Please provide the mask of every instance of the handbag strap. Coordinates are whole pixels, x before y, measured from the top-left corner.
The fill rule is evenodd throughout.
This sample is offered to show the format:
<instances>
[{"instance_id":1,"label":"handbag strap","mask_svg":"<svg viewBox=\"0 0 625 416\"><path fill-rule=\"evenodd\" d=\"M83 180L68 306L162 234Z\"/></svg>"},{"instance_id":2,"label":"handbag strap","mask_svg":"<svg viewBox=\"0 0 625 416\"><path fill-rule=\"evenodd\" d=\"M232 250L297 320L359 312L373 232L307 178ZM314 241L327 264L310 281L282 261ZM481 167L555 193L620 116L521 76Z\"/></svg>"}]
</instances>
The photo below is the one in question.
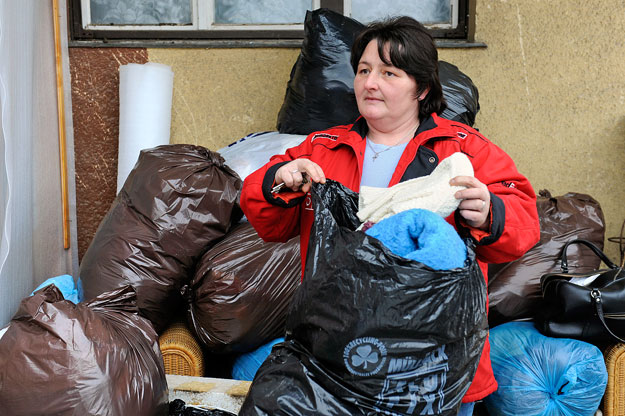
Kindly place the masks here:
<instances>
[{"instance_id":1,"label":"handbag strap","mask_svg":"<svg viewBox=\"0 0 625 416\"><path fill-rule=\"evenodd\" d=\"M610 329L605 321L602 305L602 300L601 293L599 289L593 288L590 293L591 298L594 304L599 318L604 327L608 332L611 335L621 343L625 343L625 340L619 337L613 332Z\"/></svg>"},{"instance_id":2,"label":"handbag strap","mask_svg":"<svg viewBox=\"0 0 625 416\"><path fill-rule=\"evenodd\" d=\"M608 268L612 269L616 269L619 267L611 261L600 249L591 242L583 239L577 239L569 241L565 244L562 250L561 259L561 269L563 273L568 273L568 263L566 254L568 249L569 245L574 244L581 244L586 246L592 250L603 262Z\"/></svg>"}]
</instances>

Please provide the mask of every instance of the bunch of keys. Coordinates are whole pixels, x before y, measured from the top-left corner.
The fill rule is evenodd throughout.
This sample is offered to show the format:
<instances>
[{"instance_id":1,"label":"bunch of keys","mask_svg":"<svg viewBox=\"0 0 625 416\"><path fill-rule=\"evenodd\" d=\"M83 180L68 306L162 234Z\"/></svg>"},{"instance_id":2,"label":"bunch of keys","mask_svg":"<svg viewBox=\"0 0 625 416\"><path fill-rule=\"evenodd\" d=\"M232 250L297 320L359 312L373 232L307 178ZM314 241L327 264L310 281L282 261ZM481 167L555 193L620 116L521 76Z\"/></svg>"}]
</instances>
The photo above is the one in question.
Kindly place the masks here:
<instances>
[{"instance_id":1,"label":"bunch of keys","mask_svg":"<svg viewBox=\"0 0 625 416\"><path fill-rule=\"evenodd\" d=\"M287 185L283 182L273 187L271 190L272 193L280 193L286 186ZM308 183L308 178L306 173L302 172L302 182L300 186L300 187L305 184Z\"/></svg>"}]
</instances>

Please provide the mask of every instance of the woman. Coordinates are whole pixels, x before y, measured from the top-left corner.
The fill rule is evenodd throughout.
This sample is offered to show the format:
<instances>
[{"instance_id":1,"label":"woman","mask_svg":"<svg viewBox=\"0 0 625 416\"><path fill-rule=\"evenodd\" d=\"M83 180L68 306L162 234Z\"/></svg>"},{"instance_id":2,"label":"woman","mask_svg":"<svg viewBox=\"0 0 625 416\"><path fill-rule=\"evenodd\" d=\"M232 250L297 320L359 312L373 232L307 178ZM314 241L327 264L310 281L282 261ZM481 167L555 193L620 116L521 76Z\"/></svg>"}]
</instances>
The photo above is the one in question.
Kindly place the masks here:
<instances>
[{"instance_id":1,"label":"woman","mask_svg":"<svg viewBox=\"0 0 625 416\"><path fill-rule=\"evenodd\" d=\"M446 107L438 74L438 54L432 38L421 24L407 16L369 25L357 38L352 49L351 64L355 71L354 88L360 116L352 125L340 126L311 134L298 146L287 150L285 155L274 156L269 163L246 178L241 197L242 210L262 238L269 241L285 241L299 233L303 263L305 259L313 216L309 192L312 182L324 183L326 178L336 180L356 192L363 186L389 187L402 181L430 174L441 160L456 152L463 152L470 158L475 177L462 176L451 179L451 185L467 187L454 195L461 201L456 212L447 219L459 231L475 239L477 257L485 279L487 275L487 263L500 263L517 259L539 240L539 228L535 194L528 180L518 172L511 158L475 130L461 123L443 119L438 116ZM484 346L478 369L471 385L463 400L460 415L472 414L473 403L496 390L497 385L492 372L488 340ZM283 183L287 190L272 192L274 186Z\"/></svg>"}]
</instances>

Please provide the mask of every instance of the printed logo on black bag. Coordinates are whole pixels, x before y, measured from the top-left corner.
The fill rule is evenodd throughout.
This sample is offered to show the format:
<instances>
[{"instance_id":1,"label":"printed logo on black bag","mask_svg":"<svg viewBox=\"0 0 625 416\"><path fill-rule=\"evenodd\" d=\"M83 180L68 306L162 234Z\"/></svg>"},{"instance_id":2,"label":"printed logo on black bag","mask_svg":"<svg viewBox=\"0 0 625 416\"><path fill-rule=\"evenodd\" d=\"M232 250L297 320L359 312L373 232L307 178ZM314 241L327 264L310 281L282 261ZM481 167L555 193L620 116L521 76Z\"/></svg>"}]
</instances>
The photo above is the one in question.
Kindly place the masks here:
<instances>
[{"instance_id":1,"label":"printed logo on black bag","mask_svg":"<svg viewBox=\"0 0 625 416\"><path fill-rule=\"evenodd\" d=\"M355 375L364 377L374 375L380 371L386 360L387 351L385 346L377 339L373 337L366 337L362 338L358 338L352 341L345 347L343 355L345 365L348 371Z\"/></svg>"},{"instance_id":2,"label":"printed logo on black bag","mask_svg":"<svg viewBox=\"0 0 625 416\"><path fill-rule=\"evenodd\" d=\"M398 414L407 414L430 415L441 414L445 401L445 387L449 370L449 359L445 352L445 345L442 345L420 358L412 357L390 358L383 390L376 395L376 410L381 414L396 414L387 411L391 409L396 410Z\"/></svg>"}]
</instances>

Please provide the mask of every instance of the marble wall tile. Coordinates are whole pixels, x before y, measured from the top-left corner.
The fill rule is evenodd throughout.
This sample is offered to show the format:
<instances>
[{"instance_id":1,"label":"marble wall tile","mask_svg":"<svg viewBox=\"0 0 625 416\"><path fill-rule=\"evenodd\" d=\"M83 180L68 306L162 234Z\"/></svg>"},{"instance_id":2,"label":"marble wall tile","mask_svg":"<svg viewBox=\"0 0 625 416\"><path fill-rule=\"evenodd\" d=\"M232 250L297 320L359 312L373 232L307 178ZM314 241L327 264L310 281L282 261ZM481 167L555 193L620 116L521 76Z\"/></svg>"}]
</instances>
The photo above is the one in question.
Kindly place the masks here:
<instances>
[{"instance_id":1,"label":"marble wall tile","mask_svg":"<svg viewBox=\"0 0 625 416\"><path fill-rule=\"evenodd\" d=\"M102 219L108 211L116 195L118 138L119 130L119 66L131 63L146 63L148 59L147 49L142 48L69 48L74 132L74 136L78 254L80 260L86 251Z\"/></svg>"}]
</instances>

